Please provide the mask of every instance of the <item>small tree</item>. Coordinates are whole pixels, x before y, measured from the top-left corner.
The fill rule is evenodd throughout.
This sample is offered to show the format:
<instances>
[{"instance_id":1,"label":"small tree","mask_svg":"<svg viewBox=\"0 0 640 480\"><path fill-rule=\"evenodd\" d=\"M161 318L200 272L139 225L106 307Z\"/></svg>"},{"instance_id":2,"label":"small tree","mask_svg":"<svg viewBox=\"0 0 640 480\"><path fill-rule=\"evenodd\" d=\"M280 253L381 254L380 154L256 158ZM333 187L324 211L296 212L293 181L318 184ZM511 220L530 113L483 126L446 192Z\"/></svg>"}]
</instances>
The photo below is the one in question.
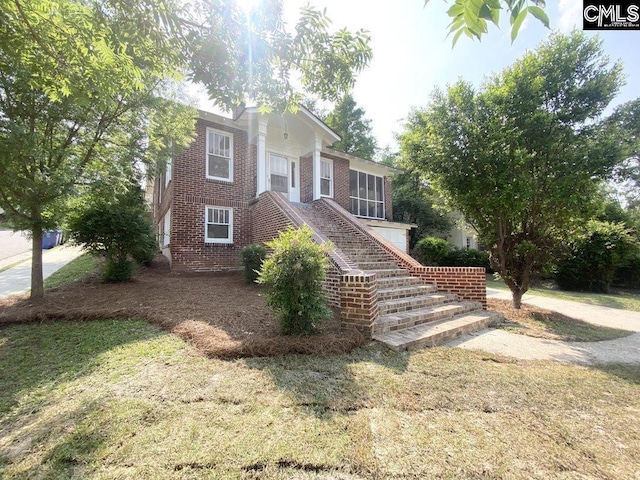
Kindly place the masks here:
<instances>
[{"instance_id":1,"label":"small tree","mask_svg":"<svg viewBox=\"0 0 640 480\"><path fill-rule=\"evenodd\" d=\"M241 263L244 268L244 275L246 283L251 284L257 281L261 267L267 255L267 248L260 244L252 244L243 248L240 252Z\"/></svg>"},{"instance_id":2,"label":"small tree","mask_svg":"<svg viewBox=\"0 0 640 480\"><path fill-rule=\"evenodd\" d=\"M157 251L157 245L153 228L144 200L143 193L138 185L131 185L129 189L111 198L96 194L90 196L86 203L76 208L70 219L68 226L71 238L93 254L106 257L103 275L105 281L124 281L130 279L133 268L133 260L143 264L150 263Z\"/></svg>"},{"instance_id":3,"label":"small tree","mask_svg":"<svg viewBox=\"0 0 640 480\"><path fill-rule=\"evenodd\" d=\"M278 314L282 334L303 335L313 333L321 321L331 317L331 312L327 306L325 295L322 289L322 283L325 278L328 265L326 256L329 246L319 245L313 241L311 230L306 225L299 229L290 227L276 238L266 244L272 251L271 255L263 262L257 282L268 286L267 303Z\"/></svg>"}]
</instances>

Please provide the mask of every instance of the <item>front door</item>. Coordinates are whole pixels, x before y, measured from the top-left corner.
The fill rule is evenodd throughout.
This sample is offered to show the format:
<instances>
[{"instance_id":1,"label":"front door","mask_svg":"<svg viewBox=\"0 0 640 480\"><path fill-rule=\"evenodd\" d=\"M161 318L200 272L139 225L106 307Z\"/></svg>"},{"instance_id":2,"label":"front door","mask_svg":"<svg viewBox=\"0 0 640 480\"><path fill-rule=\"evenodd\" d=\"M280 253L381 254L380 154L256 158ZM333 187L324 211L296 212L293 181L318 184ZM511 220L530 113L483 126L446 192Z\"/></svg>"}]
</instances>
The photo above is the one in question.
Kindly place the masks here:
<instances>
[{"instance_id":1,"label":"front door","mask_svg":"<svg viewBox=\"0 0 640 480\"><path fill-rule=\"evenodd\" d=\"M270 152L269 156L267 178L267 188L272 191L283 193L291 202L300 202L299 175L299 164L298 160Z\"/></svg>"}]
</instances>

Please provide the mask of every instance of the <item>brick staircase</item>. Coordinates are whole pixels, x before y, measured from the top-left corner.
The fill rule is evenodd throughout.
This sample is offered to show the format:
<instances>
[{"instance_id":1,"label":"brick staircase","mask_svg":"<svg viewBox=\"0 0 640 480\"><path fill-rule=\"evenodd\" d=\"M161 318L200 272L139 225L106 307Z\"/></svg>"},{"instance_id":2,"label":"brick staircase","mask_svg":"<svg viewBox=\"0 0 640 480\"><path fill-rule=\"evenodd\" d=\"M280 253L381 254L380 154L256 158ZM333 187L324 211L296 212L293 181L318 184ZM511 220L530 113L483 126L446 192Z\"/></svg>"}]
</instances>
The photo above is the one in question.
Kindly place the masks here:
<instances>
[{"instance_id":1,"label":"brick staircase","mask_svg":"<svg viewBox=\"0 0 640 480\"><path fill-rule=\"evenodd\" d=\"M379 318L373 325L372 338L397 351L435 346L445 343L462 334L482 329L498 319L497 314L483 310L480 302L460 300L456 294L438 292L434 285L425 283L422 279L410 275L408 271L400 268L394 257L343 218L339 218L310 205L298 204L296 208L300 215L311 227L325 236L345 255L362 270L377 274Z\"/></svg>"}]
</instances>

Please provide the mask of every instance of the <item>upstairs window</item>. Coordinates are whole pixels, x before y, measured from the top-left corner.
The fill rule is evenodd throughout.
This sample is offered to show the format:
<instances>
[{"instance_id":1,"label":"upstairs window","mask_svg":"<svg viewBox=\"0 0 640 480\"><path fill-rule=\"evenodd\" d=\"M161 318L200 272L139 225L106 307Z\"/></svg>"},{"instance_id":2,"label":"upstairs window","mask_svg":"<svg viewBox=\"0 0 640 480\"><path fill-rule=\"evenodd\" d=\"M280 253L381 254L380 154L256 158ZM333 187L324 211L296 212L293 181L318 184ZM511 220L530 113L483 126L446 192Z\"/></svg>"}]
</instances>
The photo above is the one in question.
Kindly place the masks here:
<instances>
[{"instance_id":1,"label":"upstairs window","mask_svg":"<svg viewBox=\"0 0 640 480\"><path fill-rule=\"evenodd\" d=\"M321 181L320 190L321 196L333 197L333 160L321 160Z\"/></svg>"},{"instance_id":2,"label":"upstairs window","mask_svg":"<svg viewBox=\"0 0 640 480\"><path fill-rule=\"evenodd\" d=\"M229 208L215 207L206 207L205 220L205 243L218 243L229 244L233 243L233 209Z\"/></svg>"},{"instance_id":3,"label":"upstairs window","mask_svg":"<svg viewBox=\"0 0 640 480\"><path fill-rule=\"evenodd\" d=\"M233 137L228 133L208 128L207 131L206 150L207 154L206 163L206 174L207 178L226 181L233 181Z\"/></svg>"},{"instance_id":4,"label":"upstairs window","mask_svg":"<svg viewBox=\"0 0 640 480\"><path fill-rule=\"evenodd\" d=\"M384 182L382 177L354 170L350 170L350 212L356 216L381 219L385 219L384 194Z\"/></svg>"}]
</instances>

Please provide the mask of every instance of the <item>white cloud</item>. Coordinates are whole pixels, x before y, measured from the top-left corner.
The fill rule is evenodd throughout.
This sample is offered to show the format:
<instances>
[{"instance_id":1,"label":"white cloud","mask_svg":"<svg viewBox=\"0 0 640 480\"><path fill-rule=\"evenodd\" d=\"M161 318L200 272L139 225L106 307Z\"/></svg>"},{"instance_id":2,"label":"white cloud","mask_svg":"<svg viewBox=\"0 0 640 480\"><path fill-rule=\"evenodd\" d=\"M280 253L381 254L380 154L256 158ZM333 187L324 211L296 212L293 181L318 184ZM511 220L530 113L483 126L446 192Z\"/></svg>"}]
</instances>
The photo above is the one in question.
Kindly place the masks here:
<instances>
[{"instance_id":1,"label":"white cloud","mask_svg":"<svg viewBox=\"0 0 640 480\"><path fill-rule=\"evenodd\" d=\"M558 28L565 33L571 32L575 27L579 28L582 24L582 2L574 0L560 0L558 7L560 14L560 18L558 24Z\"/></svg>"}]
</instances>

